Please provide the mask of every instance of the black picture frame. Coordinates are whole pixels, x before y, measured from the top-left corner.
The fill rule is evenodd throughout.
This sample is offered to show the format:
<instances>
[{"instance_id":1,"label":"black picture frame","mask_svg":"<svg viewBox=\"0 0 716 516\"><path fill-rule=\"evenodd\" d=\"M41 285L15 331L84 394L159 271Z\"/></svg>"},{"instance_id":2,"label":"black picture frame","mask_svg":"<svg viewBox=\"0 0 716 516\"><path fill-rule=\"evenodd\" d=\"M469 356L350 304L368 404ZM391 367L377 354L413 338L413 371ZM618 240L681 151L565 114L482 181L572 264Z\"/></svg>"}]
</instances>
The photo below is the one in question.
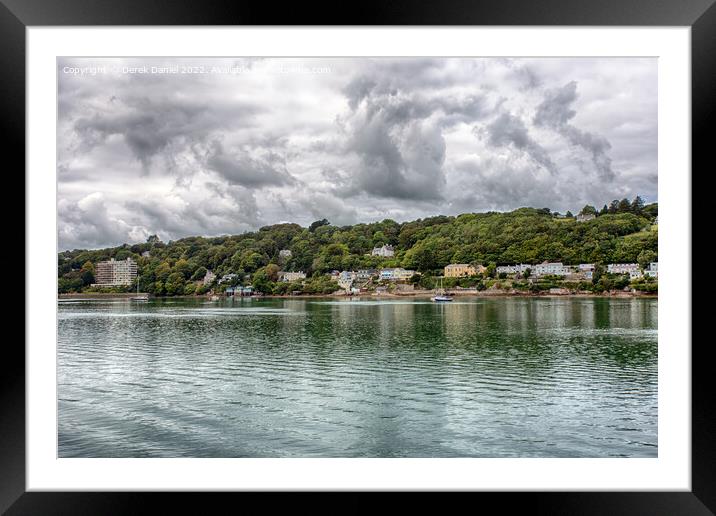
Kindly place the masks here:
<instances>
[{"instance_id":1,"label":"black picture frame","mask_svg":"<svg viewBox=\"0 0 716 516\"><path fill-rule=\"evenodd\" d=\"M334 5L296 3L282 8L268 2L161 0L0 0L0 131L7 176L16 178L15 197L24 192L25 148L25 30L27 26L144 25L450 25L691 26L692 43L692 170L706 173L709 126L716 118L716 0L509 0L493 1L445 0L434 2L366 0L356 9L339 9ZM501 504L501 512L525 505L536 514L640 514L701 515L716 513L716 431L715 405L712 394L713 381L706 340L692 347L692 490L688 492L478 493L480 498ZM91 493L25 492L25 348L19 338L6 337L3 351L4 365L0 381L0 511L10 514L100 514L153 512L149 502L172 503L187 511L207 512L207 502L233 503L226 498L255 495L227 493L218 495L182 493ZM25 242L25 231L16 224L17 241ZM7 271L18 266L3 253Z\"/></svg>"}]
</instances>

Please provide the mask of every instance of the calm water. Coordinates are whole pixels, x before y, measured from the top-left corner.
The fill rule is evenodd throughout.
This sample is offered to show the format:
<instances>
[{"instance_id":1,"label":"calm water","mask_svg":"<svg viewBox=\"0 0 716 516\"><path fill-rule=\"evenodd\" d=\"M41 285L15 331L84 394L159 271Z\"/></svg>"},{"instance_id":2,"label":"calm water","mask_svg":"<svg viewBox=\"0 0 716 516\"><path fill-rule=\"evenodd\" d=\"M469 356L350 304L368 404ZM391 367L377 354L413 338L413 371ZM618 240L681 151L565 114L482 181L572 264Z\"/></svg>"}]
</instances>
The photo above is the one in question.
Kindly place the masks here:
<instances>
[{"instance_id":1,"label":"calm water","mask_svg":"<svg viewBox=\"0 0 716 516\"><path fill-rule=\"evenodd\" d=\"M142 305L125 301L61 301L58 308L59 456L64 457L657 457L657 301L653 299L621 299L508 298L494 299L461 298L449 304L434 304L427 300L223 300L219 302L156 300Z\"/></svg>"}]
</instances>

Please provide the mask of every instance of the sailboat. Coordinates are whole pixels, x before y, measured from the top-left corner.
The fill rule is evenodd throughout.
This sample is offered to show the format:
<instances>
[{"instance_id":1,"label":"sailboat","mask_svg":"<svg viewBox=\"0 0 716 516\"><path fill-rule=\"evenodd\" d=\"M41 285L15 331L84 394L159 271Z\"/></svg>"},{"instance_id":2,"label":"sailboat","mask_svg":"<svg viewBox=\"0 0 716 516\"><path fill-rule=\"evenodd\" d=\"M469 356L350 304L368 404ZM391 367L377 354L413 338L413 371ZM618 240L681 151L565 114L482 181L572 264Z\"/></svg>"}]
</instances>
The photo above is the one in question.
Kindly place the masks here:
<instances>
[{"instance_id":1,"label":"sailboat","mask_svg":"<svg viewBox=\"0 0 716 516\"><path fill-rule=\"evenodd\" d=\"M449 302L453 301L453 298L447 295L445 289L442 288L442 278L441 276L438 289L436 289L436 295L430 299L434 302Z\"/></svg>"},{"instance_id":2,"label":"sailboat","mask_svg":"<svg viewBox=\"0 0 716 516\"><path fill-rule=\"evenodd\" d=\"M137 279L137 295L138 296L129 298L133 301L141 302L145 302L148 301L148 294L146 294L140 295L139 290L139 282Z\"/></svg>"}]
</instances>

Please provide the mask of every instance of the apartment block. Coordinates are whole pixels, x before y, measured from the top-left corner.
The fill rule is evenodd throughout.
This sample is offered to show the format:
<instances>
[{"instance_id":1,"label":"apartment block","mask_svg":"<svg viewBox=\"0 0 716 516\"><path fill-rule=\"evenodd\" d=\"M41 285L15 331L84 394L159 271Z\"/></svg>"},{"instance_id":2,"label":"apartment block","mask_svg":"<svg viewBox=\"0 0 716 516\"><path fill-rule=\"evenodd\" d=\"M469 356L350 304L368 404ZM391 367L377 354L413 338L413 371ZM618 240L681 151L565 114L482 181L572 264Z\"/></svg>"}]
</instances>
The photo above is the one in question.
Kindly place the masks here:
<instances>
[{"instance_id":1,"label":"apartment block","mask_svg":"<svg viewBox=\"0 0 716 516\"><path fill-rule=\"evenodd\" d=\"M130 258L118 261L113 258L108 261L98 262L95 267L95 274L96 286L116 286L120 285L125 286L131 285L137 276L137 263Z\"/></svg>"}]
</instances>

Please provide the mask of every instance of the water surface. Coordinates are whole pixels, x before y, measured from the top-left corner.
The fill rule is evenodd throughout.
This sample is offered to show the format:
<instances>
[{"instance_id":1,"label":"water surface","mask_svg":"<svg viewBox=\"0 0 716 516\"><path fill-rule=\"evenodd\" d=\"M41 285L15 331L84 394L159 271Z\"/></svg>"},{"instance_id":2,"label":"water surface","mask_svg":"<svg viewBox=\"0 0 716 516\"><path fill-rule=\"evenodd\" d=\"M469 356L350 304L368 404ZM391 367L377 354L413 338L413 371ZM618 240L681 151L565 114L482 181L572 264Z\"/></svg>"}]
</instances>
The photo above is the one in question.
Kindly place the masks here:
<instances>
[{"instance_id":1,"label":"water surface","mask_svg":"<svg viewBox=\"0 0 716 516\"><path fill-rule=\"evenodd\" d=\"M153 300L145 304L128 301L60 301L58 308L58 440L60 457L656 457L657 451L657 299L556 298L459 298L448 304L435 304L427 300L365 300L303 299Z\"/></svg>"}]
</instances>

